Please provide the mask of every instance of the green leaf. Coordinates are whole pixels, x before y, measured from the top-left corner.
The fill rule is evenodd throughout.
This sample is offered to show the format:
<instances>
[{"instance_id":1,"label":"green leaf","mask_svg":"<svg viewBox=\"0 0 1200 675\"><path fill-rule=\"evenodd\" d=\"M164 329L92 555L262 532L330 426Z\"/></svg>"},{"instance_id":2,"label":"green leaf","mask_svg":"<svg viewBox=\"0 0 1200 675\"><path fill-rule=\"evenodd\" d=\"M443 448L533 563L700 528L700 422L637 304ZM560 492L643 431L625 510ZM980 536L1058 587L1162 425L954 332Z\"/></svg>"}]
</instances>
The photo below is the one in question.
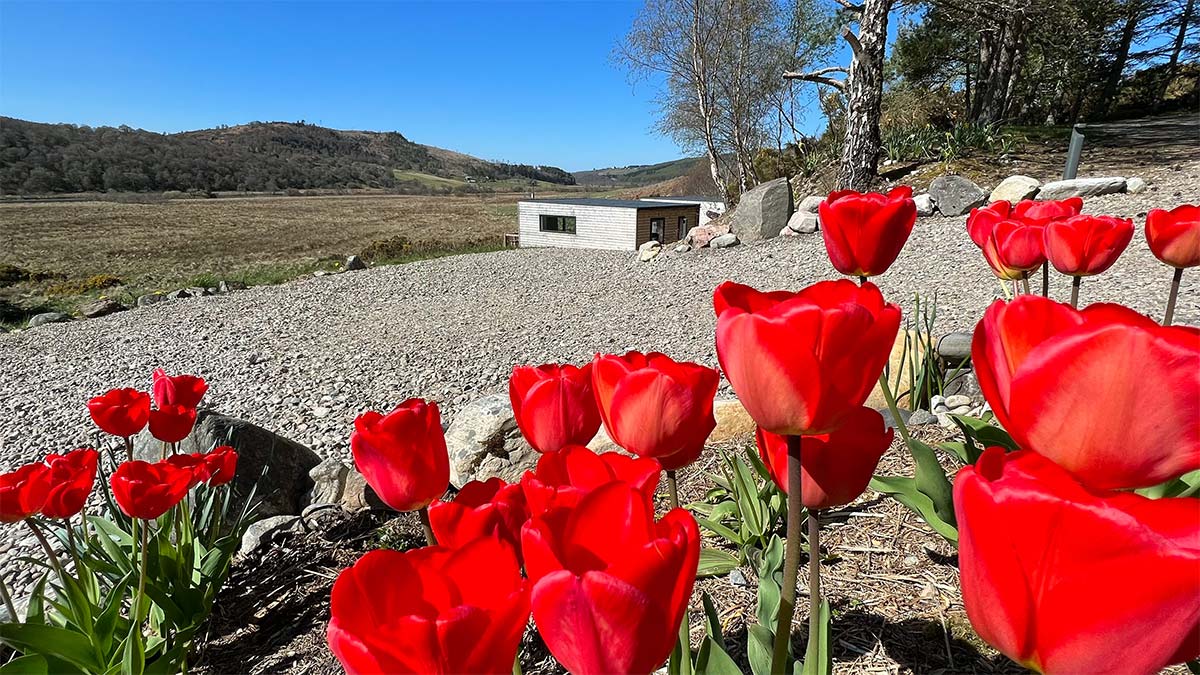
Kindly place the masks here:
<instances>
[{"instance_id":1,"label":"green leaf","mask_svg":"<svg viewBox=\"0 0 1200 675\"><path fill-rule=\"evenodd\" d=\"M809 635L802 671L803 675L832 675L832 659L830 647L830 624L831 618L829 605L826 600L822 600L819 611L817 629L816 633Z\"/></svg>"},{"instance_id":2,"label":"green leaf","mask_svg":"<svg viewBox=\"0 0 1200 675\"><path fill-rule=\"evenodd\" d=\"M49 675L49 664L43 656L35 654L31 654L14 659L0 667L0 675Z\"/></svg>"},{"instance_id":3,"label":"green leaf","mask_svg":"<svg viewBox=\"0 0 1200 675\"><path fill-rule=\"evenodd\" d=\"M723 647L710 637L706 637L702 643L697 657L696 668L697 675L743 675L739 667L726 652Z\"/></svg>"},{"instance_id":4,"label":"green leaf","mask_svg":"<svg viewBox=\"0 0 1200 675\"><path fill-rule=\"evenodd\" d=\"M984 448L995 446L999 446L1011 451L1018 449L1018 445L1004 429L990 424L984 420L964 415L950 414L951 419L957 423L965 436L979 443ZM970 461L972 464L977 456Z\"/></svg>"},{"instance_id":5,"label":"green leaf","mask_svg":"<svg viewBox=\"0 0 1200 675\"><path fill-rule=\"evenodd\" d=\"M22 652L30 652L59 658L86 671L94 672L102 669L102 664L98 663L90 641L82 634L70 629L47 625L6 623L0 625L0 640L7 643Z\"/></svg>"},{"instance_id":6,"label":"green leaf","mask_svg":"<svg viewBox=\"0 0 1200 675\"><path fill-rule=\"evenodd\" d=\"M702 591L702 602L705 615L706 631L708 638L714 641L721 649L725 649L725 643L718 613L708 593Z\"/></svg>"},{"instance_id":7,"label":"green leaf","mask_svg":"<svg viewBox=\"0 0 1200 675\"><path fill-rule=\"evenodd\" d=\"M747 656L753 675L770 675L773 652L774 633L763 624L753 624L748 627Z\"/></svg>"},{"instance_id":8,"label":"green leaf","mask_svg":"<svg viewBox=\"0 0 1200 675\"><path fill-rule=\"evenodd\" d=\"M957 528L952 524L946 522L939 517L933 503L927 495L917 490L914 479L897 476L874 476L870 482L870 487L876 491L891 496L916 513L939 534L951 542L957 544L958 538Z\"/></svg>"},{"instance_id":9,"label":"green leaf","mask_svg":"<svg viewBox=\"0 0 1200 675\"><path fill-rule=\"evenodd\" d=\"M134 623L124 643L122 662L122 673L126 675L142 675L145 667L145 656L140 625Z\"/></svg>"},{"instance_id":10,"label":"green leaf","mask_svg":"<svg viewBox=\"0 0 1200 675\"><path fill-rule=\"evenodd\" d=\"M973 447L968 447L968 444L960 441L954 441L952 442L945 442L937 444L939 448L952 454L965 464L973 464L978 456L978 452Z\"/></svg>"},{"instance_id":11,"label":"green leaf","mask_svg":"<svg viewBox=\"0 0 1200 675\"><path fill-rule=\"evenodd\" d=\"M951 525L955 525L955 517L953 505L953 489L945 471L938 461L935 451L929 445L909 437L908 444L916 465L914 480L914 487L928 498L940 520Z\"/></svg>"},{"instance_id":12,"label":"green leaf","mask_svg":"<svg viewBox=\"0 0 1200 675\"><path fill-rule=\"evenodd\" d=\"M1175 497L1193 497L1200 496L1200 470L1190 472L1159 485L1139 489L1134 492L1152 499Z\"/></svg>"},{"instance_id":13,"label":"green leaf","mask_svg":"<svg viewBox=\"0 0 1200 675\"><path fill-rule=\"evenodd\" d=\"M67 610L66 615L69 621L75 625L82 633L90 637L94 622L93 606L86 593L77 580L68 574L58 579L63 587Z\"/></svg>"},{"instance_id":14,"label":"green leaf","mask_svg":"<svg viewBox=\"0 0 1200 675\"><path fill-rule=\"evenodd\" d=\"M698 524L733 543L739 546L745 543L740 534L725 526L717 522L704 518L697 518Z\"/></svg>"},{"instance_id":15,"label":"green leaf","mask_svg":"<svg viewBox=\"0 0 1200 675\"><path fill-rule=\"evenodd\" d=\"M697 577L706 577L719 576L727 574L740 565L738 558L725 550L705 547L700 550L699 563L697 573Z\"/></svg>"},{"instance_id":16,"label":"green leaf","mask_svg":"<svg viewBox=\"0 0 1200 675\"><path fill-rule=\"evenodd\" d=\"M738 505L744 523L751 534L756 537L761 536L766 531L766 511L764 503L759 497L757 487L751 475L751 471L740 459L736 458L732 461L737 495Z\"/></svg>"},{"instance_id":17,"label":"green leaf","mask_svg":"<svg viewBox=\"0 0 1200 675\"><path fill-rule=\"evenodd\" d=\"M44 595L49 573L47 572L41 576L32 589L28 604L26 611L26 623L31 624L44 625L46 622L45 611L45 602Z\"/></svg>"}]
</instances>

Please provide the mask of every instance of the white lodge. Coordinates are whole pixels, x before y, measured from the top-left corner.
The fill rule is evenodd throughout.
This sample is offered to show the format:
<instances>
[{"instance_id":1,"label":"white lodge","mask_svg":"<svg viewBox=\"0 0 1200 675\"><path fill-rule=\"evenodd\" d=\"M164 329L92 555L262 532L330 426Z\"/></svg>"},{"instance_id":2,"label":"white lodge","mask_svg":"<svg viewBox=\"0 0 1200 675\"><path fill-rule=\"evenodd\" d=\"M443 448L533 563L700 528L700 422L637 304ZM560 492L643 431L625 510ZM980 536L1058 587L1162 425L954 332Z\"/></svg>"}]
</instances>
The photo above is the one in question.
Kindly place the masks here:
<instances>
[{"instance_id":1,"label":"white lodge","mask_svg":"<svg viewBox=\"0 0 1200 675\"><path fill-rule=\"evenodd\" d=\"M588 248L632 251L651 239L665 244L681 240L700 220L700 201L689 201L684 203L653 200L626 200L583 198L528 200L519 202L519 246L524 247Z\"/></svg>"}]
</instances>

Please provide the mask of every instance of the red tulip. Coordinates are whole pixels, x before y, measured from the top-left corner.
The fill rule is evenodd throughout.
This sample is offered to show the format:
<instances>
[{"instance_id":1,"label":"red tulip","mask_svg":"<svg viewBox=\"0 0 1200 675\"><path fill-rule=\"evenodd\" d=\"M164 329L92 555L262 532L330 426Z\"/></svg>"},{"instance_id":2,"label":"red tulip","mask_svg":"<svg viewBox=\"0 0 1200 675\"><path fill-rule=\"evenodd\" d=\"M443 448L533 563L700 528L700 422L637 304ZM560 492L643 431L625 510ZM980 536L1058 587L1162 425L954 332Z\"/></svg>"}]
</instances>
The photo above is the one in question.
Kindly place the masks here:
<instances>
[{"instance_id":1,"label":"red tulip","mask_svg":"<svg viewBox=\"0 0 1200 675\"><path fill-rule=\"evenodd\" d=\"M811 435L831 432L864 403L886 365L899 328L901 313L898 306L885 302L878 288L869 282L859 286L848 280L818 282L796 293L781 291L766 293L728 281L715 290L714 303L717 314L717 349L722 368L749 414L763 429L781 435Z\"/></svg>"},{"instance_id":2,"label":"red tulip","mask_svg":"<svg viewBox=\"0 0 1200 675\"><path fill-rule=\"evenodd\" d=\"M583 446L569 446L558 452L545 454L539 460L535 470L526 472L520 481L530 516L538 516L553 508L576 505L583 496L603 485L616 481L624 482L641 492L648 501L653 501L662 468L657 460L646 458L635 458L615 452L597 453Z\"/></svg>"},{"instance_id":3,"label":"red tulip","mask_svg":"<svg viewBox=\"0 0 1200 675\"><path fill-rule=\"evenodd\" d=\"M158 518L180 502L186 495L193 483L193 472L166 461L151 464L140 460L123 462L110 477L110 483L115 500L122 511L129 517L149 520Z\"/></svg>"},{"instance_id":4,"label":"red tulip","mask_svg":"<svg viewBox=\"0 0 1200 675\"><path fill-rule=\"evenodd\" d=\"M0 475L0 522L9 523L18 522L38 513L44 504L50 488L48 480L48 467L41 463L32 463L20 467L13 471Z\"/></svg>"},{"instance_id":5,"label":"red tulip","mask_svg":"<svg viewBox=\"0 0 1200 675\"><path fill-rule=\"evenodd\" d=\"M189 489L202 482L206 481L210 476L210 471L205 461L203 454L195 453L178 453L168 457L163 461L177 468L187 471L191 474L191 478L189 482Z\"/></svg>"},{"instance_id":6,"label":"red tulip","mask_svg":"<svg viewBox=\"0 0 1200 675\"><path fill-rule=\"evenodd\" d=\"M232 446L219 446L203 456L208 474L206 480L211 487L216 487L227 483L235 477L238 455Z\"/></svg>"},{"instance_id":7,"label":"red tulip","mask_svg":"<svg viewBox=\"0 0 1200 675\"><path fill-rule=\"evenodd\" d=\"M863 407L848 417L841 427L829 434L802 437L801 458L801 498L803 506L812 509L822 509L849 504L864 492L882 455L890 446L894 436L894 430L885 428L883 417L874 409ZM788 490L787 479L787 438L758 428L756 436L759 455L768 469L776 485L786 494Z\"/></svg>"},{"instance_id":8,"label":"red tulip","mask_svg":"<svg viewBox=\"0 0 1200 675\"><path fill-rule=\"evenodd\" d=\"M968 232L973 242L982 249L985 245L991 232L999 222L1006 220L1016 220L1028 225L1043 226L1053 221L1078 215L1082 208L1083 198L1073 197L1064 200L1054 201L1045 201L1023 200L1014 205L1007 201L1002 200L991 203L987 207L972 209L967 221Z\"/></svg>"},{"instance_id":9,"label":"red tulip","mask_svg":"<svg viewBox=\"0 0 1200 675\"><path fill-rule=\"evenodd\" d=\"M499 477L492 477L485 482L471 481L464 485L452 501L435 500L429 508L429 518L438 543L449 548L458 548L473 540L483 536L494 536L514 548L519 558L521 528L529 517L521 484L507 484Z\"/></svg>"},{"instance_id":10,"label":"red tulip","mask_svg":"<svg viewBox=\"0 0 1200 675\"><path fill-rule=\"evenodd\" d=\"M593 385L602 420L610 438L619 446L638 456L657 459L665 470L677 469L695 461L716 424L712 404L721 378L715 369L689 362L677 362L658 352L645 354L630 351L623 356L597 355L593 362Z\"/></svg>"},{"instance_id":11,"label":"red tulip","mask_svg":"<svg viewBox=\"0 0 1200 675\"><path fill-rule=\"evenodd\" d=\"M168 376L161 367L153 371L153 384L152 389L155 403L159 407L178 405L191 408L197 408L208 388L204 379L193 375Z\"/></svg>"},{"instance_id":12,"label":"red tulip","mask_svg":"<svg viewBox=\"0 0 1200 675\"><path fill-rule=\"evenodd\" d=\"M656 523L653 506L639 490L618 481L599 488L582 498L574 508L558 510L529 521L522 532L526 569L532 587L531 600L534 619L550 653L569 671L577 675L617 673L650 673L662 664L675 644L695 580L699 555L699 533L693 517L683 509L673 509Z\"/></svg>"},{"instance_id":13,"label":"red tulip","mask_svg":"<svg viewBox=\"0 0 1200 675\"><path fill-rule=\"evenodd\" d=\"M1200 205L1182 205L1169 211L1158 209L1150 210L1146 217L1145 235L1150 248L1159 260L1172 267L1181 268L1200 266Z\"/></svg>"},{"instance_id":14,"label":"red tulip","mask_svg":"<svg viewBox=\"0 0 1200 675\"><path fill-rule=\"evenodd\" d=\"M413 398L405 401L386 416L372 410L361 415L354 422L355 430L351 437L351 447L357 468L381 500L397 511L413 511L425 507L445 492L449 482L449 460L437 404Z\"/></svg>"},{"instance_id":15,"label":"red tulip","mask_svg":"<svg viewBox=\"0 0 1200 675\"><path fill-rule=\"evenodd\" d=\"M863 194L850 190L832 192L819 206L821 228L827 252L834 267L842 274L861 277L882 274L893 264L912 231L917 214L911 187L898 186L885 195L878 193Z\"/></svg>"},{"instance_id":16,"label":"red tulip","mask_svg":"<svg viewBox=\"0 0 1200 675\"><path fill-rule=\"evenodd\" d=\"M1037 225L1045 225L1053 221L1079 215L1082 210L1084 200L1080 197L1071 197L1066 199L1041 201L1031 200L1022 200L1012 207L1011 218Z\"/></svg>"},{"instance_id":17,"label":"red tulip","mask_svg":"<svg viewBox=\"0 0 1200 675\"><path fill-rule=\"evenodd\" d=\"M115 436L126 437L134 436L146 427L150 413L150 394L129 388L111 390L104 395L92 398L88 403L89 412L96 425L104 431Z\"/></svg>"},{"instance_id":18,"label":"red tulip","mask_svg":"<svg viewBox=\"0 0 1200 675\"><path fill-rule=\"evenodd\" d=\"M149 426L152 436L160 441L167 443L178 443L187 437L191 432L196 422L197 412L195 408L186 407L182 405L175 404L162 406L150 411L149 420Z\"/></svg>"},{"instance_id":19,"label":"red tulip","mask_svg":"<svg viewBox=\"0 0 1200 675\"><path fill-rule=\"evenodd\" d=\"M373 673L426 673L444 675L461 673L510 674L529 615L529 597L517 560L511 548L490 537L482 537L455 549L438 546L405 551L377 550L368 553L340 574L332 589L327 641L331 650L350 675Z\"/></svg>"},{"instance_id":20,"label":"red tulip","mask_svg":"<svg viewBox=\"0 0 1200 675\"><path fill-rule=\"evenodd\" d=\"M981 637L1013 660L1044 673L1147 674L1200 655L1200 523L1194 498L1147 499L1133 493L1095 492L1080 485L1066 472L1034 452L1007 453L992 447L973 465L961 468L954 485L954 501L958 525L962 595L967 615Z\"/></svg>"},{"instance_id":21,"label":"red tulip","mask_svg":"<svg viewBox=\"0 0 1200 675\"><path fill-rule=\"evenodd\" d=\"M1059 272L1074 276L1088 276L1101 273L1109 268L1126 248L1133 237L1133 225L1131 220L1102 216L1079 215L1051 222L1044 227L1044 246L1046 255L1050 262Z\"/></svg>"},{"instance_id":22,"label":"red tulip","mask_svg":"<svg viewBox=\"0 0 1200 675\"><path fill-rule=\"evenodd\" d=\"M99 453L93 449L78 449L64 455L50 454L45 459L48 470L46 474L49 490L41 511L46 518L68 518L80 512L92 490L97 472Z\"/></svg>"},{"instance_id":23,"label":"red tulip","mask_svg":"<svg viewBox=\"0 0 1200 675\"><path fill-rule=\"evenodd\" d=\"M982 248L985 259L999 278L1007 280L1020 279L1046 262L1044 246L1044 227L1009 219L996 224Z\"/></svg>"},{"instance_id":24,"label":"red tulip","mask_svg":"<svg viewBox=\"0 0 1200 675\"><path fill-rule=\"evenodd\" d=\"M514 368L509 384L510 399L517 424L523 435L533 448L541 453L554 452L568 445L582 445L588 443L595 435L601 423L593 392L591 363L580 366L551 364L536 366L518 366Z\"/></svg>"},{"instance_id":25,"label":"red tulip","mask_svg":"<svg viewBox=\"0 0 1200 675\"><path fill-rule=\"evenodd\" d=\"M1080 311L1037 296L1021 296L1009 303L993 302L974 332L972 355L982 392L999 420L1021 447L1044 454L1091 487L1109 489L1151 486L1200 467L1200 329L1179 326L1163 327L1131 310L1117 305L1097 304Z\"/></svg>"}]
</instances>

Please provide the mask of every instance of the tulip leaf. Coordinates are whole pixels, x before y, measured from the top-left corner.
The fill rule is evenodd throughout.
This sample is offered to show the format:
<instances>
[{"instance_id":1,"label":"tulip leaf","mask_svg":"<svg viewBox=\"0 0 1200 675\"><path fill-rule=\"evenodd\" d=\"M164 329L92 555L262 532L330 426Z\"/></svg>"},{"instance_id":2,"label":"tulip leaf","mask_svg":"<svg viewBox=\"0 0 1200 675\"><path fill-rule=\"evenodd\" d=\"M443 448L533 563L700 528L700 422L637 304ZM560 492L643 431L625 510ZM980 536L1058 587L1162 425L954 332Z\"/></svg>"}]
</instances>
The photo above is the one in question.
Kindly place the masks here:
<instances>
[{"instance_id":1,"label":"tulip leaf","mask_svg":"<svg viewBox=\"0 0 1200 675\"><path fill-rule=\"evenodd\" d=\"M1187 473L1182 476L1175 478L1158 485L1136 490L1137 494L1153 499L1176 497L1193 497L1200 496L1200 470Z\"/></svg>"},{"instance_id":2,"label":"tulip leaf","mask_svg":"<svg viewBox=\"0 0 1200 675\"><path fill-rule=\"evenodd\" d=\"M103 666L97 662L95 653L89 640L82 634L73 630L49 625L5 623L0 625L0 640L25 653L37 653L57 657L85 671L94 672L101 670Z\"/></svg>"},{"instance_id":3,"label":"tulip leaf","mask_svg":"<svg viewBox=\"0 0 1200 675\"><path fill-rule=\"evenodd\" d=\"M31 654L14 659L0 667L0 675L49 675L49 664L43 656L35 654Z\"/></svg>"},{"instance_id":4,"label":"tulip leaf","mask_svg":"<svg viewBox=\"0 0 1200 675\"><path fill-rule=\"evenodd\" d=\"M737 557L722 549L704 547L700 552L697 576L702 577L722 576L739 567L740 563Z\"/></svg>"},{"instance_id":5,"label":"tulip leaf","mask_svg":"<svg viewBox=\"0 0 1200 675\"><path fill-rule=\"evenodd\" d=\"M33 588L30 595L26 611L26 618L25 623L41 625L46 623L44 594L49 572L41 576Z\"/></svg>"},{"instance_id":6,"label":"tulip leaf","mask_svg":"<svg viewBox=\"0 0 1200 675\"><path fill-rule=\"evenodd\" d=\"M747 656L753 675L771 675L771 662L773 657L774 635L770 629L761 624L753 624L748 627Z\"/></svg>"},{"instance_id":7,"label":"tulip leaf","mask_svg":"<svg viewBox=\"0 0 1200 675\"><path fill-rule=\"evenodd\" d=\"M697 518L698 524L720 536L739 546L744 543L741 535L728 527L715 521L704 518Z\"/></svg>"},{"instance_id":8,"label":"tulip leaf","mask_svg":"<svg viewBox=\"0 0 1200 675\"><path fill-rule=\"evenodd\" d=\"M918 490L914 479L897 476L874 476L870 482L870 487L876 491L891 496L916 513L939 534L951 542L957 544L958 538L958 532L954 524L946 522L939 517L933 503L927 495Z\"/></svg>"},{"instance_id":9,"label":"tulip leaf","mask_svg":"<svg viewBox=\"0 0 1200 675\"><path fill-rule=\"evenodd\" d=\"M950 414L950 419L954 421L967 438L978 442L984 449L995 446L1003 447L1010 451L1018 449L1018 445L1004 429L990 424L984 420L964 415ZM970 463L975 463L973 458Z\"/></svg>"},{"instance_id":10,"label":"tulip leaf","mask_svg":"<svg viewBox=\"0 0 1200 675\"><path fill-rule=\"evenodd\" d=\"M809 635L802 671L803 675L832 675L832 659L830 645L830 625L831 619L830 608L827 600L822 600L819 612L816 632Z\"/></svg>"},{"instance_id":11,"label":"tulip leaf","mask_svg":"<svg viewBox=\"0 0 1200 675\"><path fill-rule=\"evenodd\" d=\"M720 621L719 616L710 596L707 592L702 592L702 603L705 614L706 630L708 638L715 642L717 646L724 650L726 646Z\"/></svg>"},{"instance_id":12,"label":"tulip leaf","mask_svg":"<svg viewBox=\"0 0 1200 675\"><path fill-rule=\"evenodd\" d=\"M929 445L909 437L908 444L916 465L913 485L917 490L928 498L939 520L952 525L956 522L953 506L953 489L944 469L939 462L935 451Z\"/></svg>"},{"instance_id":13,"label":"tulip leaf","mask_svg":"<svg viewBox=\"0 0 1200 675\"><path fill-rule=\"evenodd\" d=\"M743 675L739 667L721 646L713 638L705 638L698 653L695 672L699 675Z\"/></svg>"},{"instance_id":14,"label":"tulip leaf","mask_svg":"<svg viewBox=\"0 0 1200 675\"><path fill-rule=\"evenodd\" d=\"M135 623L131 626L129 634L124 643L122 662L122 672L127 675L142 675L145 667L145 654L143 646L141 628L139 624Z\"/></svg>"}]
</instances>

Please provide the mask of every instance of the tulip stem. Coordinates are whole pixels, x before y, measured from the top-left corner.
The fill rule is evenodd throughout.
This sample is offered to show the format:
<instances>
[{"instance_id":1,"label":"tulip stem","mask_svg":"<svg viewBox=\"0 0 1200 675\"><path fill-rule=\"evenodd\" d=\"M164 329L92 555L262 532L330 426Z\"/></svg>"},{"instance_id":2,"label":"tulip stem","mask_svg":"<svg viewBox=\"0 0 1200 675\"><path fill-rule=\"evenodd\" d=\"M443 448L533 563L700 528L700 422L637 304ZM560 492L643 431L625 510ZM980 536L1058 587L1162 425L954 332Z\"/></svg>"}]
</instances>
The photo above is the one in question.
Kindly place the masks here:
<instances>
[{"instance_id":1,"label":"tulip stem","mask_svg":"<svg viewBox=\"0 0 1200 675\"><path fill-rule=\"evenodd\" d=\"M1048 298L1049 284L1049 261L1043 263L1042 270L1042 296Z\"/></svg>"},{"instance_id":2,"label":"tulip stem","mask_svg":"<svg viewBox=\"0 0 1200 675\"><path fill-rule=\"evenodd\" d=\"M141 624L142 607L144 603L145 588L147 572L148 543L149 521L141 523L140 544L140 555L141 553L138 592L135 600L134 611L132 621L136 627ZM133 519L135 529L137 527L138 519Z\"/></svg>"},{"instance_id":3,"label":"tulip stem","mask_svg":"<svg viewBox=\"0 0 1200 675\"><path fill-rule=\"evenodd\" d=\"M1074 276L1072 281L1071 300L1071 307L1078 309L1078 304L1079 291L1081 284L1082 276Z\"/></svg>"},{"instance_id":4,"label":"tulip stem","mask_svg":"<svg viewBox=\"0 0 1200 675\"><path fill-rule=\"evenodd\" d=\"M675 470L665 470L668 492L669 504L671 509L679 508L678 490Z\"/></svg>"},{"instance_id":5,"label":"tulip stem","mask_svg":"<svg viewBox=\"0 0 1200 675\"><path fill-rule=\"evenodd\" d=\"M1031 294L1031 291L1028 272L1026 272L1022 278L1022 282L1024 294Z\"/></svg>"},{"instance_id":6,"label":"tulip stem","mask_svg":"<svg viewBox=\"0 0 1200 675\"><path fill-rule=\"evenodd\" d=\"M133 447L133 443L131 436L124 437L127 461L132 461L134 456Z\"/></svg>"},{"instance_id":7,"label":"tulip stem","mask_svg":"<svg viewBox=\"0 0 1200 675\"><path fill-rule=\"evenodd\" d=\"M19 624L20 620L8 588L2 577L0 577L0 596L3 599L4 605L9 615L9 622Z\"/></svg>"},{"instance_id":8,"label":"tulip stem","mask_svg":"<svg viewBox=\"0 0 1200 675\"><path fill-rule=\"evenodd\" d=\"M778 611L774 639L771 673L782 673L791 671L786 665L791 635L791 628L795 605L796 588L801 547L801 518L803 512L801 494L801 457L802 437L798 435L787 435L787 484L788 488L787 505L786 545L780 603Z\"/></svg>"},{"instance_id":9,"label":"tulip stem","mask_svg":"<svg viewBox=\"0 0 1200 675\"><path fill-rule=\"evenodd\" d=\"M65 579L65 574L60 562L55 552L43 534L31 518L24 519L47 555L49 565L54 569L60 580Z\"/></svg>"},{"instance_id":10,"label":"tulip stem","mask_svg":"<svg viewBox=\"0 0 1200 675\"><path fill-rule=\"evenodd\" d=\"M81 565L77 550L77 545L72 526L70 516L64 520L68 542L68 546L75 570L76 574L80 574Z\"/></svg>"},{"instance_id":11,"label":"tulip stem","mask_svg":"<svg viewBox=\"0 0 1200 675\"><path fill-rule=\"evenodd\" d=\"M1183 268L1180 267L1175 269L1168 299L1163 325L1168 326L1172 325L1173 316L1179 289L1183 272Z\"/></svg>"},{"instance_id":12,"label":"tulip stem","mask_svg":"<svg viewBox=\"0 0 1200 675\"><path fill-rule=\"evenodd\" d=\"M813 641L819 639L820 629L821 600L820 587L820 511L816 509L808 509L809 578L810 615L809 620L809 644L812 645ZM807 653L814 654L818 651L810 648Z\"/></svg>"},{"instance_id":13,"label":"tulip stem","mask_svg":"<svg viewBox=\"0 0 1200 675\"><path fill-rule=\"evenodd\" d=\"M428 513L428 506L419 508L418 512L424 532L427 543L430 546L437 546L437 540L432 528Z\"/></svg>"},{"instance_id":14,"label":"tulip stem","mask_svg":"<svg viewBox=\"0 0 1200 675\"><path fill-rule=\"evenodd\" d=\"M860 285L867 283L868 277L864 275L859 275L858 280L859 278Z\"/></svg>"}]
</instances>

